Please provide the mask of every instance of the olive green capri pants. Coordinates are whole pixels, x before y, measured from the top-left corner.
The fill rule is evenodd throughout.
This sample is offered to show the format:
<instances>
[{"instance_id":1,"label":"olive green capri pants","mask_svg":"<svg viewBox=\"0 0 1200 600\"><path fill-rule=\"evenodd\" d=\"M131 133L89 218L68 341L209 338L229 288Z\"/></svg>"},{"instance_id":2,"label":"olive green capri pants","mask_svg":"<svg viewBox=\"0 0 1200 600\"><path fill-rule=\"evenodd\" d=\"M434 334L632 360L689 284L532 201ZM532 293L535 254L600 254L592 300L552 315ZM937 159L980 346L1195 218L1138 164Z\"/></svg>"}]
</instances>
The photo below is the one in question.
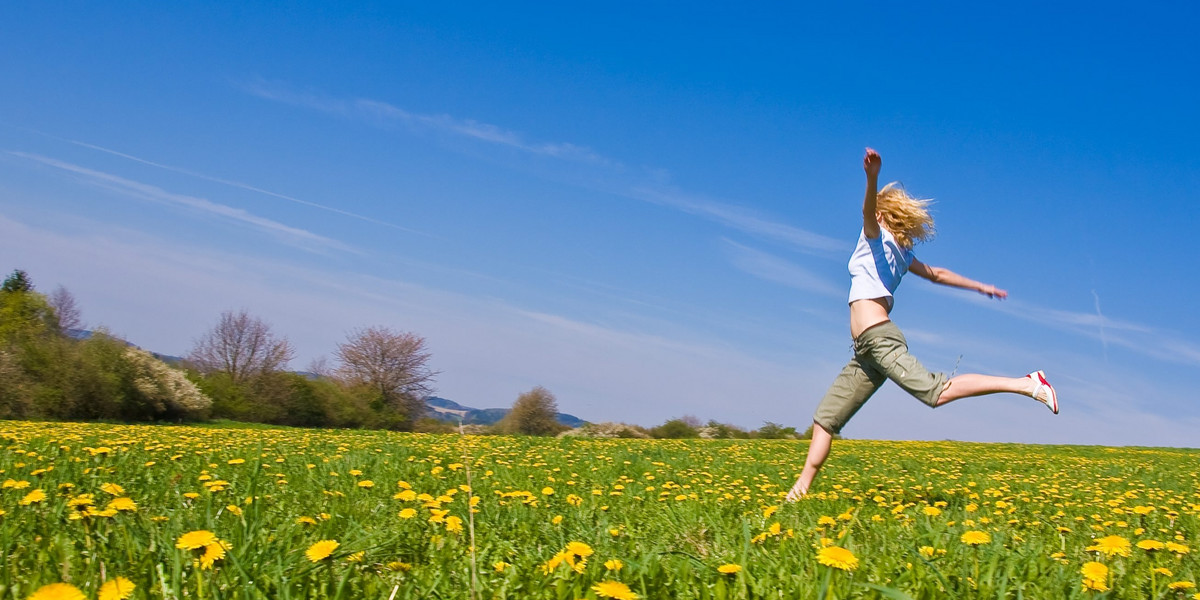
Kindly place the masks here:
<instances>
[{"instance_id":1,"label":"olive green capri pants","mask_svg":"<svg viewBox=\"0 0 1200 600\"><path fill-rule=\"evenodd\" d=\"M931 407L935 407L947 379L944 373L931 373L908 351L907 342L899 328L890 320L873 326L862 332L854 341L855 355L833 382L815 412L813 421L831 433L838 434L849 420L888 379L894 381L904 390Z\"/></svg>"}]
</instances>

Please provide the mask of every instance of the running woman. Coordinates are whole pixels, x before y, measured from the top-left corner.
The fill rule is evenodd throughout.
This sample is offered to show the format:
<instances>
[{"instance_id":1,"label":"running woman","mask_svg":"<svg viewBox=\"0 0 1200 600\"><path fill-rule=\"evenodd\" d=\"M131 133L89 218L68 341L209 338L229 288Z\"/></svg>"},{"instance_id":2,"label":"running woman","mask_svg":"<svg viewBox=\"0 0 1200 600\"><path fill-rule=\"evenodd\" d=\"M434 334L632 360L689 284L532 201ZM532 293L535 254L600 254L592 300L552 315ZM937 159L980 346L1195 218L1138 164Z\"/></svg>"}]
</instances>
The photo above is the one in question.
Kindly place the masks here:
<instances>
[{"instance_id":1,"label":"running woman","mask_svg":"<svg viewBox=\"0 0 1200 600\"><path fill-rule=\"evenodd\" d=\"M931 373L909 352L904 336L888 316L893 306L893 295L903 275L909 271L934 283L976 291L991 298L1005 299L1007 292L992 285L978 282L943 268L927 265L916 259L913 252L913 243L928 240L934 234L933 221L927 209L928 201L913 198L894 182L878 190L878 177L882 162L880 154L867 147L863 162L867 182L863 210L863 228L849 263L851 282L849 298L850 326L855 355L833 382L815 412L812 438L803 471L786 498L792 502L806 495L831 448L832 438L889 378L910 394L934 408L961 398L1006 392L1028 396L1046 405L1055 415L1060 411L1056 392L1040 370L1018 378L966 374L948 379L944 373Z\"/></svg>"}]
</instances>

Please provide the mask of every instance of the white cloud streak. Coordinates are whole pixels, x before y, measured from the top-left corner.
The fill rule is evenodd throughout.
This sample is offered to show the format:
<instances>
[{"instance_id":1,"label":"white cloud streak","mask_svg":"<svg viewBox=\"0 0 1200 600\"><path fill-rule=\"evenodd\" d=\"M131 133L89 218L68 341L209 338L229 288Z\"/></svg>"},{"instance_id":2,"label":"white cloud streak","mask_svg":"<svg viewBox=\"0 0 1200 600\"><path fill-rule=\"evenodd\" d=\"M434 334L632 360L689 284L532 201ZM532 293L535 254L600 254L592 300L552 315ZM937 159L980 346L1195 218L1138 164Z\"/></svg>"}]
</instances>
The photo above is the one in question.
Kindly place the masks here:
<instances>
[{"instance_id":1,"label":"white cloud streak","mask_svg":"<svg viewBox=\"0 0 1200 600\"><path fill-rule=\"evenodd\" d=\"M570 143L554 142L529 142L518 133L491 124L440 114L432 115L412 112L382 101L367 99L335 99L308 92L297 92L284 85L260 80L242 86L246 92L260 98L333 114L344 117L361 119L381 126L402 125L407 127L460 136L510 148L532 154L599 165L618 166L615 162L600 155L588 148Z\"/></svg>"},{"instance_id":2,"label":"white cloud streak","mask_svg":"<svg viewBox=\"0 0 1200 600\"><path fill-rule=\"evenodd\" d=\"M298 92L283 84L259 81L242 86L247 93L260 98L348 118L361 120L379 126L403 125L413 129L443 133L518 150L530 154L586 164L601 168L609 182L602 187L624 197L668 207L747 233L787 244L805 251L820 253L846 252L850 249L845 242L762 217L743 207L705 199L665 187L657 181L628 183L627 170L621 162L601 155L584 146L563 142L529 142L516 132L494 125L443 114L433 115L414 113L381 101L365 99L337 99L309 92ZM665 178L660 169L646 169L653 181Z\"/></svg>"},{"instance_id":3,"label":"white cloud streak","mask_svg":"<svg viewBox=\"0 0 1200 600\"><path fill-rule=\"evenodd\" d=\"M149 166L248 191L341 215L367 222L414 234L430 236L430 234L360 214L301 199L233 180L225 179L208 175L187 169L159 163L104 147L76 140L64 139L65 141L78 146L105 153Z\"/></svg>"},{"instance_id":4,"label":"white cloud streak","mask_svg":"<svg viewBox=\"0 0 1200 600\"><path fill-rule=\"evenodd\" d=\"M358 251L336 240L266 218L255 215L245 210L218 203L199 197L169 192L158 187L32 153L5 151L10 155L35 162L79 176L86 182L124 195L194 210L263 231L282 241L307 249L330 249L358 253Z\"/></svg>"},{"instance_id":5,"label":"white cloud streak","mask_svg":"<svg viewBox=\"0 0 1200 600\"><path fill-rule=\"evenodd\" d=\"M813 292L824 296L835 297L845 295L842 287L813 273L804 267L771 254L739 244L727 239L723 239L733 265L739 269L756 277L799 290Z\"/></svg>"}]
</instances>

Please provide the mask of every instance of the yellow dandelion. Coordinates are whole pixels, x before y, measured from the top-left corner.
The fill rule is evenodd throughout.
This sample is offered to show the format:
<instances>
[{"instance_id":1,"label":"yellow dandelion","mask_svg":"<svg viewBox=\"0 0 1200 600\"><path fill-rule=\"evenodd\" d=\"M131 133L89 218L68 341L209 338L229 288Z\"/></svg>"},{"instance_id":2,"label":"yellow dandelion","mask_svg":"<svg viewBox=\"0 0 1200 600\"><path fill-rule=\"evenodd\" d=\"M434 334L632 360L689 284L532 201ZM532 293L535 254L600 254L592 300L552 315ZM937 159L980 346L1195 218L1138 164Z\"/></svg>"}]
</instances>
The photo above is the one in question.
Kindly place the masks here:
<instances>
[{"instance_id":1,"label":"yellow dandelion","mask_svg":"<svg viewBox=\"0 0 1200 600\"><path fill-rule=\"evenodd\" d=\"M919 554L923 557L927 559L931 559L934 555L935 549L931 546L921 546L918 550Z\"/></svg>"},{"instance_id":2,"label":"yellow dandelion","mask_svg":"<svg viewBox=\"0 0 1200 600\"><path fill-rule=\"evenodd\" d=\"M445 525L447 532L456 533L463 531L463 522L461 518L456 516L448 516L445 521Z\"/></svg>"},{"instance_id":3,"label":"yellow dandelion","mask_svg":"<svg viewBox=\"0 0 1200 600\"><path fill-rule=\"evenodd\" d=\"M48 496L40 489L35 489L30 492L19 501L19 504L23 506L28 506L35 503L39 503L45 500Z\"/></svg>"},{"instance_id":4,"label":"yellow dandelion","mask_svg":"<svg viewBox=\"0 0 1200 600\"><path fill-rule=\"evenodd\" d=\"M1190 553L1190 548L1185 545L1173 542L1167 542L1165 545L1166 549L1170 551L1181 555Z\"/></svg>"},{"instance_id":5,"label":"yellow dandelion","mask_svg":"<svg viewBox=\"0 0 1200 600\"><path fill-rule=\"evenodd\" d=\"M770 518L774 513L778 511L779 506L767 506L763 511L763 518Z\"/></svg>"},{"instance_id":6,"label":"yellow dandelion","mask_svg":"<svg viewBox=\"0 0 1200 600\"><path fill-rule=\"evenodd\" d=\"M406 572L412 570L412 564L399 561L390 561L386 566L389 570L399 572Z\"/></svg>"},{"instance_id":7,"label":"yellow dandelion","mask_svg":"<svg viewBox=\"0 0 1200 600\"><path fill-rule=\"evenodd\" d=\"M554 494L554 489L550 487L544 487L541 491L542 495L549 496Z\"/></svg>"},{"instance_id":8,"label":"yellow dandelion","mask_svg":"<svg viewBox=\"0 0 1200 600\"><path fill-rule=\"evenodd\" d=\"M551 523L555 525L557 525L561 523L564 517L561 515L556 515L551 519Z\"/></svg>"},{"instance_id":9,"label":"yellow dandelion","mask_svg":"<svg viewBox=\"0 0 1200 600\"><path fill-rule=\"evenodd\" d=\"M217 541L217 537L213 532L206 530L198 530L186 533L179 537L176 544L176 548L187 550L194 550L202 548Z\"/></svg>"},{"instance_id":10,"label":"yellow dandelion","mask_svg":"<svg viewBox=\"0 0 1200 600\"><path fill-rule=\"evenodd\" d=\"M202 570L212 568L217 560L222 560L226 555L226 551L231 547L228 543L221 540L217 540L212 543L208 544L204 547L204 551L200 558L200 566Z\"/></svg>"},{"instance_id":11,"label":"yellow dandelion","mask_svg":"<svg viewBox=\"0 0 1200 600\"><path fill-rule=\"evenodd\" d=\"M299 516L295 521L296 524L305 525L316 525L316 520L311 517L307 516Z\"/></svg>"},{"instance_id":12,"label":"yellow dandelion","mask_svg":"<svg viewBox=\"0 0 1200 600\"><path fill-rule=\"evenodd\" d=\"M1158 574L1163 575L1169 577L1173 577L1173 572L1167 568L1159 567L1152 570L1153 574Z\"/></svg>"},{"instance_id":13,"label":"yellow dandelion","mask_svg":"<svg viewBox=\"0 0 1200 600\"><path fill-rule=\"evenodd\" d=\"M1085 590L1102 591L1108 591L1106 581L1108 574L1108 568L1103 564L1095 561L1091 561L1081 566L1080 572L1083 577L1083 586Z\"/></svg>"},{"instance_id":14,"label":"yellow dandelion","mask_svg":"<svg viewBox=\"0 0 1200 600\"><path fill-rule=\"evenodd\" d=\"M230 504L226 506L226 510L231 513L235 515L242 516L243 512L241 508L235 505Z\"/></svg>"},{"instance_id":15,"label":"yellow dandelion","mask_svg":"<svg viewBox=\"0 0 1200 600\"><path fill-rule=\"evenodd\" d=\"M618 559L611 559L604 563L606 570L613 571L618 571L622 569L624 565L622 561Z\"/></svg>"},{"instance_id":16,"label":"yellow dandelion","mask_svg":"<svg viewBox=\"0 0 1200 600\"><path fill-rule=\"evenodd\" d=\"M117 577L107 581L99 587L98 596L98 600L125 600L131 597L136 585L126 578L122 577Z\"/></svg>"},{"instance_id":17,"label":"yellow dandelion","mask_svg":"<svg viewBox=\"0 0 1200 600\"><path fill-rule=\"evenodd\" d=\"M410 508L406 508L401 510L398 514L399 518L406 519L410 519L414 518L417 514L417 510Z\"/></svg>"},{"instance_id":18,"label":"yellow dandelion","mask_svg":"<svg viewBox=\"0 0 1200 600\"><path fill-rule=\"evenodd\" d=\"M741 565L731 563L727 563L719 566L717 569L721 574L731 575L739 573L742 569Z\"/></svg>"},{"instance_id":19,"label":"yellow dandelion","mask_svg":"<svg viewBox=\"0 0 1200 600\"><path fill-rule=\"evenodd\" d=\"M594 551L588 544L581 542L573 541L568 543L564 551L580 558L586 558L592 555Z\"/></svg>"},{"instance_id":20,"label":"yellow dandelion","mask_svg":"<svg viewBox=\"0 0 1200 600\"><path fill-rule=\"evenodd\" d=\"M632 592L626 584L615 581L602 581L591 588L599 597L606 598L612 598L616 600L635 600L640 597L636 593Z\"/></svg>"},{"instance_id":21,"label":"yellow dandelion","mask_svg":"<svg viewBox=\"0 0 1200 600\"><path fill-rule=\"evenodd\" d=\"M117 484L113 483L106 483L100 486L101 491L108 493L114 496L120 496L124 495L125 491L123 487Z\"/></svg>"},{"instance_id":22,"label":"yellow dandelion","mask_svg":"<svg viewBox=\"0 0 1200 600\"><path fill-rule=\"evenodd\" d=\"M119 497L112 500L108 503L107 508L119 511L136 512L138 509L136 502L127 497Z\"/></svg>"},{"instance_id":23,"label":"yellow dandelion","mask_svg":"<svg viewBox=\"0 0 1200 600\"><path fill-rule=\"evenodd\" d=\"M499 573L503 572L510 564L503 561L498 561L492 564L495 571Z\"/></svg>"},{"instance_id":24,"label":"yellow dandelion","mask_svg":"<svg viewBox=\"0 0 1200 600\"><path fill-rule=\"evenodd\" d=\"M1129 541L1121 536L1111 535L1094 540L1095 544L1086 548L1087 551L1092 551L1099 552L1109 557L1117 555L1125 557L1130 556L1131 548Z\"/></svg>"},{"instance_id":25,"label":"yellow dandelion","mask_svg":"<svg viewBox=\"0 0 1200 600\"><path fill-rule=\"evenodd\" d=\"M818 562L823 565L846 571L852 571L856 569L858 565L858 559L850 550L836 546L827 546L820 549L818 553Z\"/></svg>"},{"instance_id":26,"label":"yellow dandelion","mask_svg":"<svg viewBox=\"0 0 1200 600\"><path fill-rule=\"evenodd\" d=\"M86 600L86 596L79 589L72 585L65 583L55 583L39 587L27 600Z\"/></svg>"},{"instance_id":27,"label":"yellow dandelion","mask_svg":"<svg viewBox=\"0 0 1200 600\"><path fill-rule=\"evenodd\" d=\"M581 505L583 500L582 497L578 496L574 494L569 494L566 499L567 503L573 506L577 507Z\"/></svg>"},{"instance_id":28,"label":"yellow dandelion","mask_svg":"<svg viewBox=\"0 0 1200 600\"><path fill-rule=\"evenodd\" d=\"M340 546L339 542L332 540L322 540L311 545L305 552L305 554L309 561L315 563L330 557L335 550Z\"/></svg>"},{"instance_id":29,"label":"yellow dandelion","mask_svg":"<svg viewBox=\"0 0 1200 600\"><path fill-rule=\"evenodd\" d=\"M963 533L960 539L962 543L974 546L990 543L992 539L989 533L982 531L973 530Z\"/></svg>"},{"instance_id":30,"label":"yellow dandelion","mask_svg":"<svg viewBox=\"0 0 1200 600\"><path fill-rule=\"evenodd\" d=\"M818 519L817 524L819 526L832 526L836 525L836 520L832 517L826 516L822 516Z\"/></svg>"},{"instance_id":31,"label":"yellow dandelion","mask_svg":"<svg viewBox=\"0 0 1200 600\"><path fill-rule=\"evenodd\" d=\"M1148 551L1155 551L1164 549L1166 545L1160 541L1152 540L1141 540L1135 545L1139 548Z\"/></svg>"},{"instance_id":32,"label":"yellow dandelion","mask_svg":"<svg viewBox=\"0 0 1200 600\"><path fill-rule=\"evenodd\" d=\"M417 494L410 489L404 489L393 496L393 498L398 500L405 501L411 501L417 498Z\"/></svg>"},{"instance_id":33,"label":"yellow dandelion","mask_svg":"<svg viewBox=\"0 0 1200 600\"><path fill-rule=\"evenodd\" d=\"M924 515L932 517L940 515L942 511L939 508L931 506L927 506L922 509Z\"/></svg>"},{"instance_id":34,"label":"yellow dandelion","mask_svg":"<svg viewBox=\"0 0 1200 600\"><path fill-rule=\"evenodd\" d=\"M1172 590L1187 590L1194 589L1196 586L1194 582L1188 581L1177 581L1175 582L1169 583L1167 587Z\"/></svg>"},{"instance_id":35,"label":"yellow dandelion","mask_svg":"<svg viewBox=\"0 0 1200 600\"><path fill-rule=\"evenodd\" d=\"M371 488L375 485L373 481L369 480L362 480L357 483L357 486L361 488Z\"/></svg>"},{"instance_id":36,"label":"yellow dandelion","mask_svg":"<svg viewBox=\"0 0 1200 600\"><path fill-rule=\"evenodd\" d=\"M365 560L365 551L360 551L353 553L346 557L346 561L350 562L361 563Z\"/></svg>"}]
</instances>

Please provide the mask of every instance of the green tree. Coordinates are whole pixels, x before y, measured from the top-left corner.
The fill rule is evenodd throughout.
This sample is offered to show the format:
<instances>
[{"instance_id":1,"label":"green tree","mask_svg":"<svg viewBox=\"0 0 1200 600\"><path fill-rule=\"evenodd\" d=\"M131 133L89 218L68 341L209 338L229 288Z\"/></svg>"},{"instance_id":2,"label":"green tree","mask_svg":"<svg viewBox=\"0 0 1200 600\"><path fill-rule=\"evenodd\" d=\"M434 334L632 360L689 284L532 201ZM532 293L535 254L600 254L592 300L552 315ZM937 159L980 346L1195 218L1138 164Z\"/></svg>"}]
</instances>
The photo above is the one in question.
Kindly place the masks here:
<instances>
[{"instance_id":1,"label":"green tree","mask_svg":"<svg viewBox=\"0 0 1200 600\"><path fill-rule=\"evenodd\" d=\"M669 420L660 425L649 430L651 436L655 438L664 439L674 439L695 438L699 437L699 433L695 418L689 417L682 417Z\"/></svg>"},{"instance_id":2,"label":"green tree","mask_svg":"<svg viewBox=\"0 0 1200 600\"><path fill-rule=\"evenodd\" d=\"M501 421L498 428L505 433L543 436L556 434L568 428L557 422L557 400L551 392L542 386L538 386L520 395L514 403L510 411Z\"/></svg>"},{"instance_id":3,"label":"green tree","mask_svg":"<svg viewBox=\"0 0 1200 600\"><path fill-rule=\"evenodd\" d=\"M793 427L786 427L778 423L767 421L764 425L755 432L755 437L762 439L791 439L797 437L797 430Z\"/></svg>"},{"instance_id":4,"label":"green tree","mask_svg":"<svg viewBox=\"0 0 1200 600\"><path fill-rule=\"evenodd\" d=\"M16 268L0 285L0 291L5 292L30 292L34 290L33 285L28 275L25 271Z\"/></svg>"}]
</instances>

